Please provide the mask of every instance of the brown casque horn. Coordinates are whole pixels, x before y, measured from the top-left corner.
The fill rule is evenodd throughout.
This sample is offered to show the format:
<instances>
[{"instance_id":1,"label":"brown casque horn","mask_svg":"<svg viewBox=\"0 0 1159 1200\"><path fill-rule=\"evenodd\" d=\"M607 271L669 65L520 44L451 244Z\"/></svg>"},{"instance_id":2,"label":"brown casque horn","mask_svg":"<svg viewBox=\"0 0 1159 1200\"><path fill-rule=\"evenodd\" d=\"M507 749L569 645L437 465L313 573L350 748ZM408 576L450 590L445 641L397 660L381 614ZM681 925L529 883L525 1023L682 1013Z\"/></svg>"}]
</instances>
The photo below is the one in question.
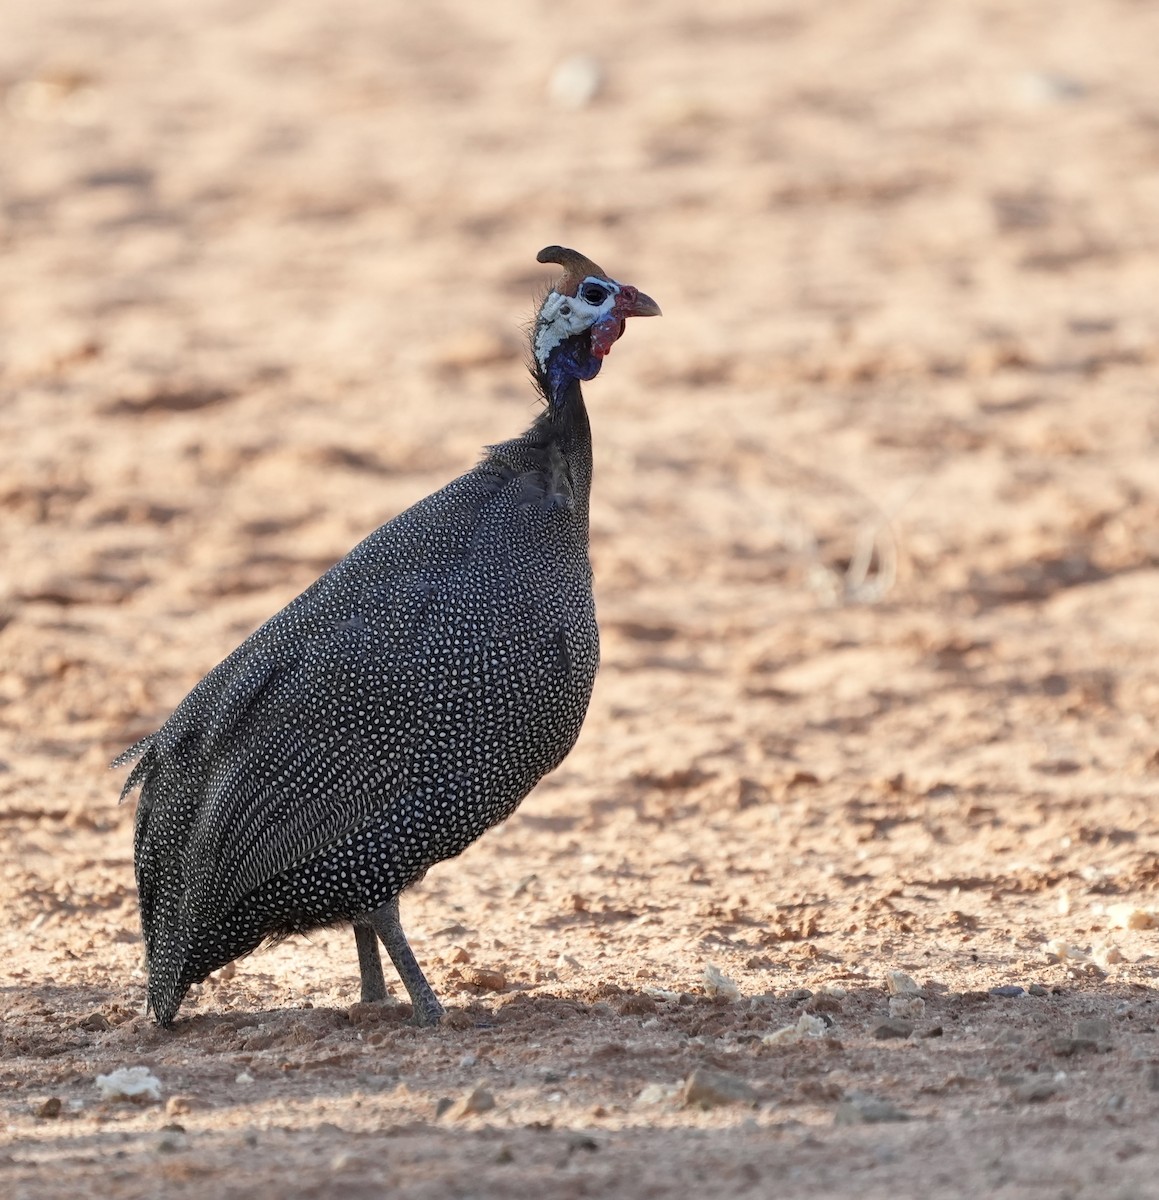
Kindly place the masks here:
<instances>
[{"instance_id":1,"label":"brown casque horn","mask_svg":"<svg viewBox=\"0 0 1159 1200\"><path fill-rule=\"evenodd\" d=\"M558 264L564 268L568 279L577 281L590 276L606 279L610 278L596 263L577 251L556 245L543 248L536 256L538 262Z\"/></svg>"}]
</instances>

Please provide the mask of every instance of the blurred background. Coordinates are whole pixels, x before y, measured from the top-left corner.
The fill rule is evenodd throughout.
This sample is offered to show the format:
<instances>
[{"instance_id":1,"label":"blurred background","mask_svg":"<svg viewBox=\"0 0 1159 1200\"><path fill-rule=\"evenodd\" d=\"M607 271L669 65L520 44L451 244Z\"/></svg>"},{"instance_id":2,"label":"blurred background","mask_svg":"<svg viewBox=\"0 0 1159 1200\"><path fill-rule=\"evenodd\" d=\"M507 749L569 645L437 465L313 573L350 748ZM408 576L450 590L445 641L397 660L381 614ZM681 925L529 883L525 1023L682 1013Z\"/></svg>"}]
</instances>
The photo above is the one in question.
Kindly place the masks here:
<instances>
[{"instance_id":1,"label":"blurred background","mask_svg":"<svg viewBox=\"0 0 1159 1200\"><path fill-rule=\"evenodd\" d=\"M945 1162L944 1194L989 1194L1011 1146L1033 1188L1104 1197L1114 1172L1148 1170L1156 1081L1148 1013L1159 866L1154 795L1159 772L1159 5L1149 0L656 0L597 4L448 0L44 0L4 6L0 36L0 822L4 1120L40 1142L17 1165L32 1193L90 1191L108 1110L93 1106L93 1072L143 1060L192 1097L196 1160L166 1159L198 1196L214 1163L235 1190L297 1162L305 1195L332 1196L334 1172L393 1170L410 1150L380 1140L351 1168L345 1129L411 1129L423 1196L422 1155L472 1194L508 1195L521 1162L606 1174L585 1195L683 1194L688 1171L709 1182L774 1176L810 1195L849 1193L831 1173L878 1165L903 1182L872 1194L933 1194L928 1171ZM538 409L524 368L525 325L550 274L534 257L549 243L573 246L658 300L663 320L633 323L587 394L596 439L592 542L604 662L579 746L513 817L405 898L406 928L435 986L452 1005L487 1004L495 1027L427 1039L399 1025L363 1037L349 930L326 931L256 954L190 1000L181 1034L166 1041L138 1013L144 984L131 855L132 813L106 763L162 721L200 676L374 527L475 463L480 447L519 433ZM747 1075L763 1100L753 1118L680 1108L673 1083L704 1062ZM919 1149L900 1158L833 1122L836 1102L865 1089L943 1126L917 1121L872 1136ZM497 1091L505 1141L422 1122L485 1074ZM922 1039L869 1031L886 1009L885 967L917 977L929 1006ZM817 990L841 1037L814 1051L763 1046ZM1073 1018L1097 1017L1097 1068L1051 1057ZM115 1126L149 1136L167 1116L123 1105ZM684 1130L730 1125L715 1166ZM140 1195L156 1195L159 1146L142 1140Z\"/></svg>"},{"instance_id":2,"label":"blurred background","mask_svg":"<svg viewBox=\"0 0 1159 1200\"><path fill-rule=\"evenodd\" d=\"M721 813L721 838L756 839L779 864L788 833L737 826L737 813L807 790L814 815L878 778L916 803L936 788L996 789L1015 808L1041 796L1142 795L1155 773L1155 573L1159 560L1156 363L1159 358L1159 7L1141 0L986 2L867 0L594 5L184 0L90 4L9 5L0 42L0 596L4 802L32 816L11 827L20 854L56 835L39 817L106 831L123 852L129 819L103 766L120 747L155 727L203 672L373 527L473 463L480 446L518 432L536 411L524 370L523 325L548 274L533 258L545 243L571 244L660 300L665 319L633 326L588 394L598 449L592 537L606 661L582 745L551 786L615 839L620 817L659 803L678 842ZM29 856L23 903L32 914L64 861L56 841L51 864ZM131 888L122 863L110 892L133 926Z\"/></svg>"}]
</instances>

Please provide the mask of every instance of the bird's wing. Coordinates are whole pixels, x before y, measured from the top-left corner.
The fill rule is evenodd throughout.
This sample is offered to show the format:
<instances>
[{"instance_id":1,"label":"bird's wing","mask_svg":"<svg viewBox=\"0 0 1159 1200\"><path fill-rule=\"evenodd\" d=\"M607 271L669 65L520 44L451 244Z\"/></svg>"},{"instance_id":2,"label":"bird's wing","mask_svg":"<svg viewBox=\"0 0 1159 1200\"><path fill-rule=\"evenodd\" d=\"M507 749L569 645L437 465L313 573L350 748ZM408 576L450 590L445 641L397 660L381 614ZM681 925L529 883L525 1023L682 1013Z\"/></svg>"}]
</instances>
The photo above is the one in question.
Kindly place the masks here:
<instances>
[{"instance_id":1,"label":"bird's wing","mask_svg":"<svg viewBox=\"0 0 1159 1200\"><path fill-rule=\"evenodd\" d=\"M406 681L423 628L419 621L401 642L394 637L387 652L374 644L371 633L348 622L270 655L259 652L225 688L210 736L214 737L213 762L188 842L186 872L190 910L204 916L221 913L264 882L353 833L382 810L402 801L394 763L406 760L406 732L399 713L420 701Z\"/></svg>"}]
</instances>

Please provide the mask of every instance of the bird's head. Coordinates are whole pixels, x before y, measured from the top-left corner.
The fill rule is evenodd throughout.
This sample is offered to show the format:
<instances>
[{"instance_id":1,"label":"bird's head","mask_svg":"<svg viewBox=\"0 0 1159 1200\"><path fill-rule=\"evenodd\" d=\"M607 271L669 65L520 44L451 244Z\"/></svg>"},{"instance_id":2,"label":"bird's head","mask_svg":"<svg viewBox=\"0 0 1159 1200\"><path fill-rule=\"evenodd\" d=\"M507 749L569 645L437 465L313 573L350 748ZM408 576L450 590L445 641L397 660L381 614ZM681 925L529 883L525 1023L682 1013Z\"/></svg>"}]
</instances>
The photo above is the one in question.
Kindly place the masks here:
<instances>
[{"instance_id":1,"label":"bird's head","mask_svg":"<svg viewBox=\"0 0 1159 1200\"><path fill-rule=\"evenodd\" d=\"M627 318L660 315L661 310L655 301L632 286L612 280L595 263L576 251L558 246L549 246L539 252L536 259L542 263L554 263L563 266L566 273L551 289L540 306L532 334L532 347L536 373L553 399L561 396L565 387L574 380L590 380L599 372L603 359L624 331Z\"/></svg>"}]
</instances>

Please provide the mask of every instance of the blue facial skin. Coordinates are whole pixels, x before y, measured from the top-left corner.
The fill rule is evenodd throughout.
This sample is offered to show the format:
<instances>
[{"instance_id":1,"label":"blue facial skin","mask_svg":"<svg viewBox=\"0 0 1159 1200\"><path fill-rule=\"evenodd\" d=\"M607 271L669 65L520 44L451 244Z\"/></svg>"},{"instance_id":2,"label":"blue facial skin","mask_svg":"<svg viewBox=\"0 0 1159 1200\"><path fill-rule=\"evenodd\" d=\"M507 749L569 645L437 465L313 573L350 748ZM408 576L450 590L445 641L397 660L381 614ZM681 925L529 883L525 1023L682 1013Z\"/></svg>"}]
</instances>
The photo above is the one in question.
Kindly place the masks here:
<instances>
[{"instance_id":1,"label":"blue facial skin","mask_svg":"<svg viewBox=\"0 0 1159 1200\"><path fill-rule=\"evenodd\" d=\"M558 408L566 401L570 383L591 380L600 372L603 359L591 353L589 333L585 332L568 339L555 348L548 357L546 376L547 387L553 406Z\"/></svg>"}]
</instances>

